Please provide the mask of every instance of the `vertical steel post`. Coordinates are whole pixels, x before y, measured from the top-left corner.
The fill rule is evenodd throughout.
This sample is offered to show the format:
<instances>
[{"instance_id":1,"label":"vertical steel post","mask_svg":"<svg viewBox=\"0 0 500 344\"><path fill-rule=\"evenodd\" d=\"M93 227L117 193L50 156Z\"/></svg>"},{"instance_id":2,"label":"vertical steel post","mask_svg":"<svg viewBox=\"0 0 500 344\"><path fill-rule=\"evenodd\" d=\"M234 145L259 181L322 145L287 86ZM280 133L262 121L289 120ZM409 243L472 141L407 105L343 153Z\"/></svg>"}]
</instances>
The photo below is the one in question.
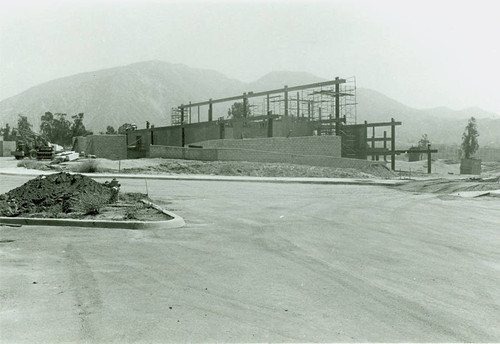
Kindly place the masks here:
<instances>
[{"instance_id":1,"label":"vertical steel post","mask_svg":"<svg viewBox=\"0 0 500 344\"><path fill-rule=\"evenodd\" d=\"M269 92L266 97L266 101L267 109L266 113L269 115L271 111L270 108L270 97Z\"/></svg>"},{"instance_id":2,"label":"vertical steel post","mask_svg":"<svg viewBox=\"0 0 500 344\"><path fill-rule=\"evenodd\" d=\"M213 108L212 99L208 100L210 101L209 105L208 114L208 121L211 122L213 118Z\"/></svg>"},{"instance_id":3,"label":"vertical steel post","mask_svg":"<svg viewBox=\"0 0 500 344\"><path fill-rule=\"evenodd\" d=\"M244 93L243 94L243 116L244 118L248 117L247 111L248 105L248 98L245 96L248 94Z\"/></svg>"},{"instance_id":4,"label":"vertical steel post","mask_svg":"<svg viewBox=\"0 0 500 344\"><path fill-rule=\"evenodd\" d=\"M340 88L339 77L336 77L335 80L337 82L335 85L335 118L336 120L335 133L338 137L340 134Z\"/></svg>"},{"instance_id":5,"label":"vertical steel post","mask_svg":"<svg viewBox=\"0 0 500 344\"><path fill-rule=\"evenodd\" d=\"M288 116L288 89L287 91L288 86L286 84L284 87L285 91L284 92L284 99L285 105L284 103L285 107L284 109L285 114L283 115Z\"/></svg>"},{"instance_id":6,"label":"vertical steel post","mask_svg":"<svg viewBox=\"0 0 500 344\"><path fill-rule=\"evenodd\" d=\"M189 102L189 117L188 121L190 125L191 123L192 115L191 102Z\"/></svg>"},{"instance_id":7,"label":"vertical steel post","mask_svg":"<svg viewBox=\"0 0 500 344\"><path fill-rule=\"evenodd\" d=\"M299 92L297 92L297 117L300 117L300 99Z\"/></svg>"}]
</instances>

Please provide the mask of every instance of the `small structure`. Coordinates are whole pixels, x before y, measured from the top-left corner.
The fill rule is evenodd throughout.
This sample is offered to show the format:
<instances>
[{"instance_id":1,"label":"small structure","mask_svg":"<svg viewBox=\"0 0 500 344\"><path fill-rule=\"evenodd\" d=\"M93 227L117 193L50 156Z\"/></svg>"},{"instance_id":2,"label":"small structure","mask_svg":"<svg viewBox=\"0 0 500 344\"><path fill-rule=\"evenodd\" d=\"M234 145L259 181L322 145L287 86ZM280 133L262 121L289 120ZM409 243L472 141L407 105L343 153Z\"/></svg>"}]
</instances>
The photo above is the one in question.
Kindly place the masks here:
<instances>
[{"instance_id":1,"label":"small structure","mask_svg":"<svg viewBox=\"0 0 500 344\"><path fill-rule=\"evenodd\" d=\"M482 160L480 159L475 159L469 158L467 159L461 159L460 170L460 174L464 174L479 175L481 174L481 166Z\"/></svg>"},{"instance_id":2,"label":"small structure","mask_svg":"<svg viewBox=\"0 0 500 344\"><path fill-rule=\"evenodd\" d=\"M12 156L11 153L12 151L13 153L16 149L16 141L4 141L0 140L0 157L8 157Z\"/></svg>"}]
</instances>

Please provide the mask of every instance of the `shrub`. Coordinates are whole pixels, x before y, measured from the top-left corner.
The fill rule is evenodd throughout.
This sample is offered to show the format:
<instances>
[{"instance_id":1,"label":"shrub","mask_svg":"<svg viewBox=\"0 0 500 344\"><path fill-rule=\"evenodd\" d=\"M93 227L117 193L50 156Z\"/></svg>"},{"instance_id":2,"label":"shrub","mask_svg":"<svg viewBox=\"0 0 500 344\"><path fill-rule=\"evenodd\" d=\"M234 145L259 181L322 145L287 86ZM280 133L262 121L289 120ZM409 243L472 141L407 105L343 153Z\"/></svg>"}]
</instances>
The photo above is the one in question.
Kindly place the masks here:
<instances>
[{"instance_id":1,"label":"shrub","mask_svg":"<svg viewBox=\"0 0 500 344\"><path fill-rule=\"evenodd\" d=\"M102 169L99 164L97 160L88 160L84 161L76 167L76 172L85 173L89 173L102 172Z\"/></svg>"},{"instance_id":2,"label":"shrub","mask_svg":"<svg viewBox=\"0 0 500 344\"><path fill-rule=\"evenodd\" d=\"M85 215L96 215L100 213L102 208L109 202L109 194L102 194L82 193L77 204L77 211L82 213Z\"/></svg>"},{"instance_id":3,"label":"shrub","mask_svg":"<svg viewBox=\"0 0 500 344\"><path fill-rule=\"evenodd\" d=\"M28 169L47 170L49 169L48 164L48 163L36 160L26 159L20 160L17 164L18 167L23 167Z\"/></svg>"}]
</instances>

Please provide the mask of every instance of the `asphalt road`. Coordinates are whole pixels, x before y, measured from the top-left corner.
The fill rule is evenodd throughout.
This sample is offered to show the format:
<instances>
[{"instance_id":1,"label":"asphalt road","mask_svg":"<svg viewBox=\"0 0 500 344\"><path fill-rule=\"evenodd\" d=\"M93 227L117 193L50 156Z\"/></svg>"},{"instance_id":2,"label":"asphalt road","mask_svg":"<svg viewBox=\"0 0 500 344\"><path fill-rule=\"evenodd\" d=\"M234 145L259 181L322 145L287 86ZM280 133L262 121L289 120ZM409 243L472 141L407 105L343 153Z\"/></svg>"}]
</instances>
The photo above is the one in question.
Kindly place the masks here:
<instances>
[{"instance_id":1,"label":"asphalt road","mask_svg":"<svg viewBox=\"0 0 500 344\"><path fill-rule=\"evenodd\" d=\"M108 342L320 342L370 341L399 342L479 342L500 341L500 201L492 198L464 199L429 194L419 195L376 186L355 186L149 180L148 193L186 220L187 227L178 229L137 231L127 230L24 226L20 228L0 227L1 284L0 289L0 340L7 343ZM0 193L22 184L28 177L1 176ZM121 180L123 191L145 191L144 180Z\"/></svg>"}]
</instances>

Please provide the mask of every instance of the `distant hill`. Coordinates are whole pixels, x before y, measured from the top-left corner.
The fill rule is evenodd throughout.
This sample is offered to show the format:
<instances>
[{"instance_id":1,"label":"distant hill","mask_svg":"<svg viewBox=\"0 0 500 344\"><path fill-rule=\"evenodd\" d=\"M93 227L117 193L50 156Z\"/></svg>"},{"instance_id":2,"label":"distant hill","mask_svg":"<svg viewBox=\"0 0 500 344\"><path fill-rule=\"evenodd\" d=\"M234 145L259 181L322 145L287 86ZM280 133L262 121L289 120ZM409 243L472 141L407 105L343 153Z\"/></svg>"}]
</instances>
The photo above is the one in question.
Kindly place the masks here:
<instances>
[{"instance_id":1,"label":"distant hill","mask_svg":"<svg viewBox=\"0 0 500 344\"><path fill-rule=\"evenodd\" d=\"M170 108L190 101L196 102L216 98L235 95L250 91L259 91L322 81L326 80L308 73L282 71L270 73L253 82L245 83L228 77L215 71L193 68L180 64L175 64L159 61L149 61L65 77L41 84L0 102L0 125L7 123L14 127L17 120L17 114L21 113L28 116L35 129L39 128L41 114L47 111L65 113L72 115L81 112L85 113L85 125L96 132L105 130L107 124L116 127L126 122L137 123L139 127L144 127L146 120L157 126L170 125ZM397 129L398 143L406 145L415 144L425 132L432 142L446 144L458 144L468 118L475 116L478 120L481 146L500 146L500 117L479 108L473 108L456 111L448 108L418 109L411 108L376 91L364 88L357 88L357 122L369 122L388 121L392 117L404 124Z\"/></svg>"}]
</instances>

